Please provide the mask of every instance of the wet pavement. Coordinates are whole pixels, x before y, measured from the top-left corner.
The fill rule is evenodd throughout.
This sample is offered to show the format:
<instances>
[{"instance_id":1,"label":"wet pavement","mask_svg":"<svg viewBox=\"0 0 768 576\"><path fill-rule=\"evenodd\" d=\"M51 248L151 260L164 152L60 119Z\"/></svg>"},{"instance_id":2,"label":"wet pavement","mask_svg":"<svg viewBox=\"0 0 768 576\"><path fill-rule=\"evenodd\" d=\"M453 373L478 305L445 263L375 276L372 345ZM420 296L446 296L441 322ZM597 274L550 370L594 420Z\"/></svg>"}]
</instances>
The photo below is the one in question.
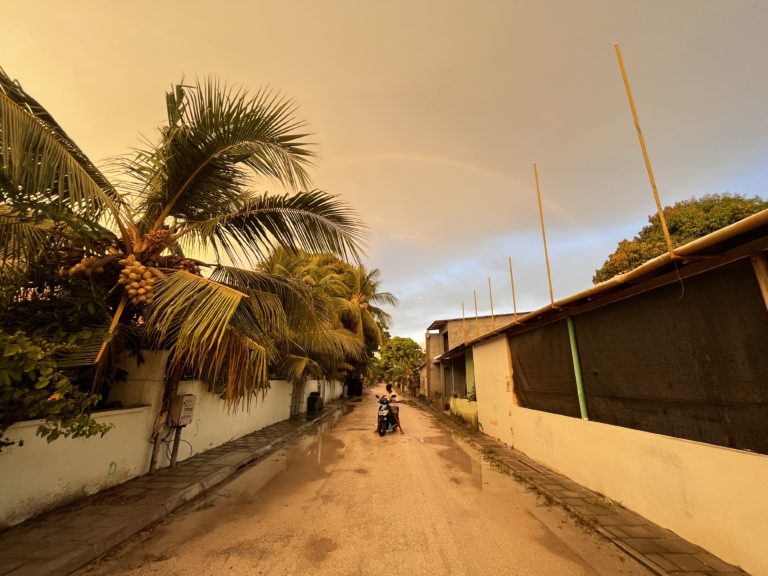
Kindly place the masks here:
<instances>
[{"instance_id":1,"label":"wet pavement","mask_svg":"<svg viewBox=\"0 0 768 576\"><path fill-rule=\"evenodd\" d=\"M181 462L175 469L164 469L151 476L138 477L121 485L59 508L0 533L0 576L64 576L83 566L142 530L156 523L172 512L230 477L243 467L272 453L281 446L326 420L340 417L341 409L331 408L313 420L288 420L280 422Z\"/></svg>"},{"instance_id":2,"label":"wet pavement","mask_svg":"<svg viewBox=\"0 0 768 576\"><path fill-rule=\"evenodd\" d=\"M77 573L81 576L106 575L265 575L310 573L321 575L433 574L468 575L500 574L515 575L642 575L651 573L595 533L586 530L559 507L553 506L482 458L480 454L437 423L432 415L407 404L400 408L406 435L391 433L382 438L375 433L376 403L370 396L336 421L330 420L187 505Z\"/></svg>"},{"instance_id":3,"label":"wet pavement","mask_svg":"<svg viewBox=\"0 0 768 576\"><path fill-rule=\"evenodd\" d=\"M140 478L0 533L0 576L63 576L77 569L76 576L204 575L343 574L486 575L630 575L719 576L744 572L480 433L470 433L444 414L406 402L400 412L407 435L389 433L382 439L375 433L376 401L369 393L363 402L331 408L317 421L284 421L185 461L176 469Z\"/></svg>"}]
</instances>

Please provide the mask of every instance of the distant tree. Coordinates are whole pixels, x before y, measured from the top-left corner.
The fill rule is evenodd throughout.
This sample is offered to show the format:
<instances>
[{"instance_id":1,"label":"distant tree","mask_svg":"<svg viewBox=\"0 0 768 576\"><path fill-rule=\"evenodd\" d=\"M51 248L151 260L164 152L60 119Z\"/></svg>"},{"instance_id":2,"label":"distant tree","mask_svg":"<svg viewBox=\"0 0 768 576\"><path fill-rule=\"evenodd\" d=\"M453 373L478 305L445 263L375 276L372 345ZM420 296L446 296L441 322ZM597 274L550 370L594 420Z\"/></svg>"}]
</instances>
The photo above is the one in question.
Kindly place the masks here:
<instances>
[{"instance_id":1,"label":"distant tree","mask_svg":"<svg viewBox=\"0 0 768 576\"><path fill-rule=\"evenodd\" d=\"M747 197L725 193L726 194L711 194L678 202L663 209L673 246L678 247L731 224L760 211L768 208L768 202L758 197ZM620 241L616 250L608 258L602 267L596 271L592 281L596 284L609 279L618 274L629 272L649 260L664 253L667 248L657 213L648 217L649 223L633 239Z\"/></svg>"},{"instance_id":2,"label":"distant tree","mask_svg":"<svg viewBox=\"0 0 768 576\"><path fill-rule=\"evenodd\" d=\"M316 314L325 316L330 322L326 329L309 331L293 330L284 345L279 345L283 353L279 356L274 370L290 380L299 380L309 377L343 378L349 375L356 377L367 375L370 361L383 342L390 317L379 305L395 306L398 300L390 293L380 291L379 269L367 270L364 266L347 263L332 254L324 253L316 254L277 248L261 265L262 271L297 281L309 289L314 298Z\"/></svg>"},{"instance_id":3,"label":"distant tree","mask_svg":"<svg viewBox=\"0 0 768 576\"><path fill-rule=\"evenodd\" d=\"M402 387L412 387L418 385L419 369L424 362L425 354L419 345L410 338L395 336L390 339L382 346L379 357L372 368L372 373L380 377L393 382Z\"/></svg>"}]
</instances>

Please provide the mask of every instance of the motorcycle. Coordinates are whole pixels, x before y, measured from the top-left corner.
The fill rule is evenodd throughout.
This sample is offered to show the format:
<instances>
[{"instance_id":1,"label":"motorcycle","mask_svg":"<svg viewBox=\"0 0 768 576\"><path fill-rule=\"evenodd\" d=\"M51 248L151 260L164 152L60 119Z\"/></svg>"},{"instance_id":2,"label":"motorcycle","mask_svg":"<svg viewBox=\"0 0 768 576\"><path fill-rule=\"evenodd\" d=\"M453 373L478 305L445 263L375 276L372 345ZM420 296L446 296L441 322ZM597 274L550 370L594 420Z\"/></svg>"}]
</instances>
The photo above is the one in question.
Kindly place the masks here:
<instances>
[{"instance_id":1,"label":"motorcycle","mask_svg":"<svg viewBox=\"0 0 768 576\"><path fill-rule=\"evenodd\" d=\"M396 395L394 394L389 397L375 395L379 400L379 405L377 423L377 431L380 436L384 436L389 431L394 431L397 426L396 418L394 413L397 408L396 403Z\"/></svg>"}]
</instances>

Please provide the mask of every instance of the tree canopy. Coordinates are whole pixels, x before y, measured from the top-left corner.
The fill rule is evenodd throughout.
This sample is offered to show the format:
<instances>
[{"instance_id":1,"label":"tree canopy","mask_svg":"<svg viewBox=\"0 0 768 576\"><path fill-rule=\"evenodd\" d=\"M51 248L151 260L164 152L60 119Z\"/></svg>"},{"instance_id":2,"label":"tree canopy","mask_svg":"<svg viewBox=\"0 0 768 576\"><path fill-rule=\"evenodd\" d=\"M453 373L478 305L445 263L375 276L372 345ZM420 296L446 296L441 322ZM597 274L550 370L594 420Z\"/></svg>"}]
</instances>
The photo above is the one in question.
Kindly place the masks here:
<instances>
[{"instance_id":1,"label":"tree canopy","mask_svg":"<svg viewBox=\"0 0 768 576\"><path fill-rule=\"evenodd\" d=\"M372 372L375 377L393 382L405 387L412 387L418 384L420 367L424 364L425 354L419 345L411 338L395 336L390 339L382 346L379 356L374 362Z\"/></svg>"},{"instance_id":2,"label":"tree canopy","mask_svg":"<svg viewBox=\"0 0 768 576\"><path fill-rule=\"evenodd\" d=\"M390 316L379 305L395 306L398 302L394 295L380 290L380 271L376 269L369 270L360 264L350 264L331 254L314 254L277 249L259 268L263 271L305 285L316 302L315 308L324 312L329 323L323 332L294 332L288 340L282 344L283 360L278 369L299 379L310 376L321 377L341 377L351 374L358 376L364 375L374 354L384 342ZM344 346L330 346L333 341Z\"/></svg>"},{"instance_id":3,"label":"tree canopy","mask_svg":"<svg viewBox=\"0 0 768 576\"><path fill-rule=\"evenodd\" d=\"M664 214L668 227L673 247L678 247L738 221L760 211L768 208L768 202L758 197L747 197L726 193L705 195L700 198L692 198L678 202L664 208ZM620 241L616 249L608 258L601 268L596 271L593 280L594 284L607 280L616 275L628 272L649 260L666 252L667 248L657 213L648 217L649 224L642 228L633 239Z\"/></svg>"}]
</instances>

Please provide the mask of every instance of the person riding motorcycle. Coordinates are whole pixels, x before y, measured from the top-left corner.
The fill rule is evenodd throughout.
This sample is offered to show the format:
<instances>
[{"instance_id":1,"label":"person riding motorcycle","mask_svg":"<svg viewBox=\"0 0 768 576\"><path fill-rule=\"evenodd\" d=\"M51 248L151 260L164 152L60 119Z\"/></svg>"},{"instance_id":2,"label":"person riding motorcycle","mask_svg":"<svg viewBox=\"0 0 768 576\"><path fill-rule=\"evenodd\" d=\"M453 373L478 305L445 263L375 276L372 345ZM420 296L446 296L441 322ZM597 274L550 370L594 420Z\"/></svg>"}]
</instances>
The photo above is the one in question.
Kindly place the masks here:
<instances>
[{"instance_id":1,"label":"person riding motorcycle","mask_svg":"<svg viewBox=\"0 0 768 576\"><path fill-rule=\"evenodd\" d=\"M401 425L399 417L399 407L396 396L393 392L392 384L388 384L385 386L387 394L378 400L380 404L386 402L389 404L390 414L395 424L395 429L399 429L401 435L404 435L404 431Z\"/></svg>"}]
</instances>

